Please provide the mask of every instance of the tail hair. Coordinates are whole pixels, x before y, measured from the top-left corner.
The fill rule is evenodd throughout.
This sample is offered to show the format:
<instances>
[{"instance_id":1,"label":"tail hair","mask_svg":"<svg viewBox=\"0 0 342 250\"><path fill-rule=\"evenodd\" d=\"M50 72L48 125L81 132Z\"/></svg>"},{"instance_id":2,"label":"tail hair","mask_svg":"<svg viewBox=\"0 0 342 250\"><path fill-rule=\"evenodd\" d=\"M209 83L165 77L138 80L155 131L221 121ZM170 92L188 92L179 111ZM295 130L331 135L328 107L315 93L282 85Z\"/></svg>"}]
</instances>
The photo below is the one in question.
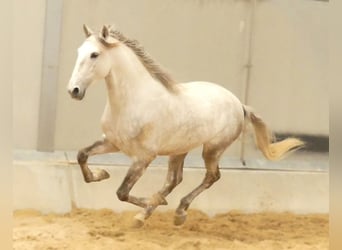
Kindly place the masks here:
<instances>
[{"instance_id":1,"label":"tail hair","mask_svg":"<svg viewBox=\"0 0 342 250\"><path fill-rule=\"evenodd\" d=\"M264 121L253 112L249 106L243 106L245 117L252 123L254 130L256 144L266 158L273 161L279 160L283 158L286 154L286 153L294 151L300 148L304 147L305 143L299 139L290 137L278 142L272 142L273 137L271 132L268 128Z\"/></svg>"}]
</instances>

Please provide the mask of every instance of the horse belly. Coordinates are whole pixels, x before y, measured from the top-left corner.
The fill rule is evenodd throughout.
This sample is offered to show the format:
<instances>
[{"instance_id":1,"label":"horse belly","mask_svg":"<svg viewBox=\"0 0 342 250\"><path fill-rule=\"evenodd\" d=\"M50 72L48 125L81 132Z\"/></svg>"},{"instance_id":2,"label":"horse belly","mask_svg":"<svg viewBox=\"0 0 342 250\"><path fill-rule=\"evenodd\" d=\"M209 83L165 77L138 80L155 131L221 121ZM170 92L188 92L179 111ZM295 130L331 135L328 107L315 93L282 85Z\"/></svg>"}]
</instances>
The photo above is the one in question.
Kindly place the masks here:
<instances>
[{"instance_id":1,"label":"horse belly","mask_svg":"<svg viewBox=\"0 0 342 250\"><path fill-rule=\"evenodd\" d=\"M158 147L158 155L175 155L185 153L203 144L206 138L197 134L192 133L188 133L184 134L176 133L166 140L160 141L160 143Z\"/></svg>"},{"instance_id":2,"label":"horse belly","mask_svg":"<svg viewBox=\"0 0 342 250\"><path fill-rule=\"evenodd\" d=\"M184 125L175 130L170 133L166 133L162 135L160 141L159 139L158 154L160 155L179 154L187 152L201 145L211 141L216 140L219 144L220 139L224 140L228 137L234 137L237 131L235 128L241 127L241 122L237 119L230 122L228 117L222 117L220 118L216 118L216 122L212 122L209 120L206 121L199 119L197 124L192 124Z\"/></svg>"}]
</instances>

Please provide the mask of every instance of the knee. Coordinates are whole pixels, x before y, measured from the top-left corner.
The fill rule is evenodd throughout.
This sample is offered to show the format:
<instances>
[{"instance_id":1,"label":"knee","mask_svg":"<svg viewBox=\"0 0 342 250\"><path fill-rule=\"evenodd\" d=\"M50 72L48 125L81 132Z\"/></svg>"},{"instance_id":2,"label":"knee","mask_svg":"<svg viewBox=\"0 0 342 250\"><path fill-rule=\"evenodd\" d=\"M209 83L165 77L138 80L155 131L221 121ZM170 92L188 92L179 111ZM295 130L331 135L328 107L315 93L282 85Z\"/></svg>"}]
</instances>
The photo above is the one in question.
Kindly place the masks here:
<instances>
[{"instance_id":1,"label":"knee","mask_svg":"<svg viewBox=\"0 0 342 250\"><path fill-rule=\"evenodd\" d=\"M86 163L87 159L88 159L88 155L86 154L84 150L80 150L78 153L77 158L79 164L83 164Z\"/></svg>"},{"instance_id":2,"label":"knee","mask_svg":"<svg viewBox=\"0 0 342 250\"><path fill-rule=\"evenodd\" d=\"M207 188L211 187L214 183L220 179L221 175L219 171L215 171L217 172L207 172L206 175L204 183L205 183L205 188Z\"/></svg>"},{"instance_id":3,"label":"knee","mask_svg":"<svg viewBox=\"0 0 342 250\"><path fill-rule=\"evenodd\" d=\"M122 201L127 201L128 199L128 192L125 191L121 189L118 189L116 193L119 200Z\"/></svg>"}]
</instances>

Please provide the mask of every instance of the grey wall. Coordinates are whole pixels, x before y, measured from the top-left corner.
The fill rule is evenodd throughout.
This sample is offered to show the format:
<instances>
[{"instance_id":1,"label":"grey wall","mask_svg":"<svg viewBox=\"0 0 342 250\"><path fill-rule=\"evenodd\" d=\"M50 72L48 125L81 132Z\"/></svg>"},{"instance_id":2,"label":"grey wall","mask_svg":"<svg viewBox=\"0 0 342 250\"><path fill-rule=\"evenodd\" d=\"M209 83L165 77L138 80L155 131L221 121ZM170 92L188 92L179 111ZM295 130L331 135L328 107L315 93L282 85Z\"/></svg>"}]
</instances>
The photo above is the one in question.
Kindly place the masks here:
<instances>
[{"instance_id":1,"label":"grey wall","mask_svg":"<svg viewBox=\"0 0 342 250\"><path fill-rule=\"evenodd\" d=\"M249 20L251 8L249 1L190 0L186 1L176 0L144 0L110 1L75 0L63 2L63 19L60 50L60 60L58 78L56 130L54 136L56 149L65 150L77 149L91 143L102 135L99 122L105 102L105 87L102 81L91 86L83 102L72 101L65 90L76 59L76 48L84 41L82 24L86 23L95 30L100 28L102 24L115 24L127 36L138 39L155 59L169 69L178 81L204 80L216 82L223 85L242 99L246 73L246 65L249 33ZM257 2L255 13L254 36L252 47L253 63L248 101L269 124L274 131L283 132L329 135L329 115L327 78L328 62L328 3L317 1L292 1L270 0ZM39 103L44 11L44 0L34 0L26 10L21 7L27 3L23 1L15 1L15 25L14 64L15 68L14 87L14 136L16 148L36 148L38 129L37 125ZM25 42L30 45L30 51L20 44L20 36L28 37ZM20 32L23 26L35 28Z\"/></svg>"},{"instance_id":2,"label":"grey wall","mask_svg":"<svg viewBox=\"0 0 342 250\"><path fill-rule=\"evenodd\" d=\"M321 134L325 135L329 133L329 117L328 72L329 68L328 59L328 46L329 42L328 25L329 16L328 9L328 3L317 1L288 1L274 0L272 1L260 1L257 7L256 18L255 42L253 46L254 58L250 94L250 104L260 111L272 127L281 132L295 132L311 134Z\"/></svg>"},{"instance_id":3,"label":"grey wall","mask_svg":"<svg viewBox=\"0 0 342 250\"><path fill-rule=\"evenodd\" d=\"M43 50L43 36L45 12L45 0L24 1L16 0L13 3L14 12L13 33L13 121L13 139L15 148L22 148L35 149L37 145L39 110L39 101L41 82L42 52Z\"/></svg>"}]
</instances>

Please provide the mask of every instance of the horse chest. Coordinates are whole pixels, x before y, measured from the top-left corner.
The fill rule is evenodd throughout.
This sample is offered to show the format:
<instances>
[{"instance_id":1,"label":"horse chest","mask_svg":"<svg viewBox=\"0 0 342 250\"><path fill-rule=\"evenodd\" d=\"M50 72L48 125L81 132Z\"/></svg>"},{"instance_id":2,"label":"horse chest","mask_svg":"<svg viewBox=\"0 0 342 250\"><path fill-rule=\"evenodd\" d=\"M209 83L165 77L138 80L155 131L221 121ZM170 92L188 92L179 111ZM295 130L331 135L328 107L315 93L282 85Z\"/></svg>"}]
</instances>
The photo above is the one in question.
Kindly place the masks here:
<instances>
[{"instance_id":1,"label":"horse chest","mask_svg":"<svg viewBox=\"0 0 342 250\"><path fill-rule=\"evenodd\" d=\"M118 118L113 117L112 119L103 119L102 124L102 129L107 139L111 142L123 152L129 155L133 155L145 148L145 144L146 140L149 136L152 129L152 126L149 124L142 124L141 121L134 119L129 119L128 121L122 117Z\"/></svg>"}]
</instances>

